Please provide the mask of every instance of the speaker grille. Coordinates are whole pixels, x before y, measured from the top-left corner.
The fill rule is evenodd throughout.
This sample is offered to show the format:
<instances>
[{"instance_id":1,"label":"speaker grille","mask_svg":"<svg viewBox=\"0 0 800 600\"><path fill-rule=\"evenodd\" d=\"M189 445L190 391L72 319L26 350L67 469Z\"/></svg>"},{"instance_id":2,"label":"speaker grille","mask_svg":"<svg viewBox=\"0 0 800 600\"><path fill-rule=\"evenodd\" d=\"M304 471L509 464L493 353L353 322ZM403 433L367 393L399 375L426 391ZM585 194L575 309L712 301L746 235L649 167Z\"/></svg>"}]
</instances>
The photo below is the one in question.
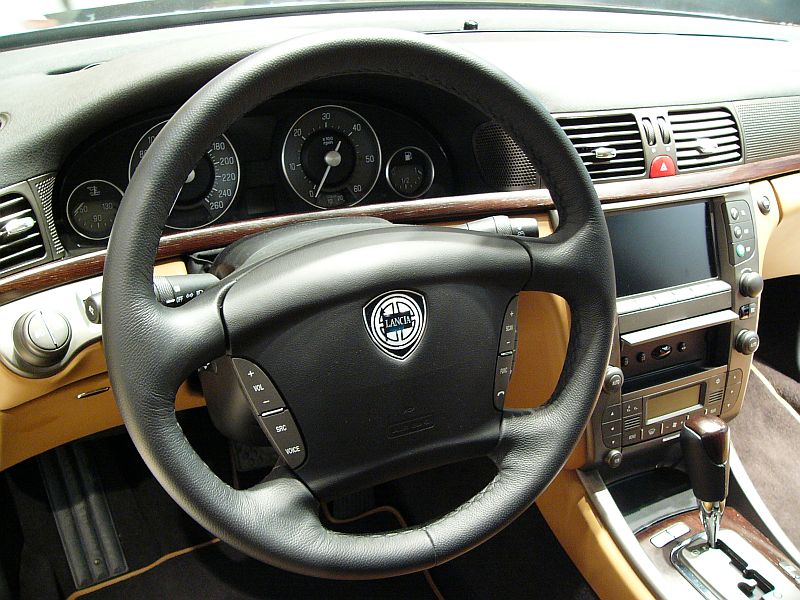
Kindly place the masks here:
<instances>
[{"instance_id":1,"label":"speaker grille","mask_svg":"<svg viewBox=\"0 0 800 600\"><path fill-rule=\"evenodd\" d=\"M491 121L482 124L477 127L473 135L473 147L477 164L484 181L492 189L498 191L512 191L536 188L540 187L539 177L530 161L512 137L497 123Z\"/></svg>"}]
</instances>

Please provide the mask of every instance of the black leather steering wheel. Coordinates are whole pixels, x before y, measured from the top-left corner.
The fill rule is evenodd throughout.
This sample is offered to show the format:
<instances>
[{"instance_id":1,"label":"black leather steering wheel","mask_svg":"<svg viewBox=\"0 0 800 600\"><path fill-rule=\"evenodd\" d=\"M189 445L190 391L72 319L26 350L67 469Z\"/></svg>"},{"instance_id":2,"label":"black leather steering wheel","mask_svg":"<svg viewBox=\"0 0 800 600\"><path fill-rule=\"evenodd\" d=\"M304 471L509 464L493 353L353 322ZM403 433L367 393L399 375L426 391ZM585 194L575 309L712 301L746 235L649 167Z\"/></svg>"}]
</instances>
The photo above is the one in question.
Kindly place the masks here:
<instances>
[{"instance_id":1,"label":"black leather steering wheel","mask_svg":"<svg viewBox=\"0 0 800 600\"><path fill-rule=\"evenodd\" d=\"M529 507L562 467L586 425L598 395L611 346L615 313L614 273L609 239L601 207L587 172L567 137L544 107L518 84L485 62L431 36L380 30L352 30L306 36L259 52L231 66L198 91L165 125L135 172L118 213L109 244L103 284L103 335L111 382L127 429L147 465L174 500L206 529L253 557L289 571L329 578L377 578L407 573L439 565L486 541ZM335 75L383 75L414 80L456 94L497 122L516 139L548 185L561 219L556 233L540 240L504 237L447 228L368 223L254 259L181 308L160 306L153 294L153 266L162 230L181 185L211 142L235 121L266 100L301 85ZM299 468L277 467L266 481L248 490L235 490L218 479L189 445L176 420L174 400L178 387L199 368L220 357L244 357L264 369L280 391L306 439L307 459ZM320 523L318 501L410 472L478 455L489 455L499 469L495 478L473 498L434 522L380 535L349 535L331 531ZM551 402L535 410L503 411L493 405L493 380L503 316L510 300L521 290L545 290L566 298L572 310L570 341L562 374ZM403 360L379 350L369 337L363 310L376 296L394 290L410 290L425 300L426 322L419 346ZM403 414L424 415L428 425L412 435L393 427Z\"/></svg>"}]
</instances>

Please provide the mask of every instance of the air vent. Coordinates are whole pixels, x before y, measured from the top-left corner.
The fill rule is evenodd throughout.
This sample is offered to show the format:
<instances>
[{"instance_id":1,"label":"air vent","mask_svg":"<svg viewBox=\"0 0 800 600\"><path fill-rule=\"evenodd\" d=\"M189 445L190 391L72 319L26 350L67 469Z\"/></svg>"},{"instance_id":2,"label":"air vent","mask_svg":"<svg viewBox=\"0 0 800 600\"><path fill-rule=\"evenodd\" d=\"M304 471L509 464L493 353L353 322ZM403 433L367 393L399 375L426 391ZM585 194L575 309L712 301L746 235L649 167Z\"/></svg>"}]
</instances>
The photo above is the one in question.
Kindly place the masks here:
<instances>
[{"instance_id":1,"label":"air vent","mask_svg":"<svg viewBox=\"0 0 800 600\"><path fill-rule=\"evenodd\" d=\"M602 115L567 117L561 117L557 120L572 142L589 172L592 179L596 181L615 178L643 176L646 170L643 146L640 132L635 117L631 114L618 114L614 115Z\"/></svg>"},{"instance_id":2,"label":"air vent","mask_svg":"<svg viewBox=\"0 0 800 600\"><path fill-rule=\"evenodd\" d=\"M742 158L741 140L736 121L730 112L722 107L709 109L670 111L669 115L677 156L677 168L682 171L704 168L739 162Z\"/></svg>"},{"instance_id":3,"label":"air vent","mask_svg":"<svg viewBox=\"0 0 800 600\"><path fill-rule=\"evenodd\" d=\"M22 266L45 258L47 253L44 240L34 212L28 200L20 194L11 194L0 197L0 274Z\"/></svg>"}]
</instances>

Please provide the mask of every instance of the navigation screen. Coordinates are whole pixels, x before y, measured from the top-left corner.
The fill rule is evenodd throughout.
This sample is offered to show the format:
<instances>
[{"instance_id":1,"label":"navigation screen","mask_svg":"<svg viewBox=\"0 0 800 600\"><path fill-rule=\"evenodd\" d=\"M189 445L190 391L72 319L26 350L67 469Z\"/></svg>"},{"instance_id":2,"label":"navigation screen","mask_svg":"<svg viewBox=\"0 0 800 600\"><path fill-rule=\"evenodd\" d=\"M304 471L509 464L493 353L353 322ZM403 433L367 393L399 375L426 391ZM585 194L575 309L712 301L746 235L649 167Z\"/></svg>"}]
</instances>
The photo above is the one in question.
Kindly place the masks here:
<instances>
[{"instance_id":1,"label":"navigation screen","mask_svg":"<svg viewBox=\"0 0 800 600\"><path fill-rule=\"evenodd\" d=\"M662 289L712 278L717 276L715 255L713 248L712 221L710 207L704 202L698 203L678 204L653 208L607 213L606 217L612 245L616 276L617 296L622 297Z\"/></svg>"}]
</instances>

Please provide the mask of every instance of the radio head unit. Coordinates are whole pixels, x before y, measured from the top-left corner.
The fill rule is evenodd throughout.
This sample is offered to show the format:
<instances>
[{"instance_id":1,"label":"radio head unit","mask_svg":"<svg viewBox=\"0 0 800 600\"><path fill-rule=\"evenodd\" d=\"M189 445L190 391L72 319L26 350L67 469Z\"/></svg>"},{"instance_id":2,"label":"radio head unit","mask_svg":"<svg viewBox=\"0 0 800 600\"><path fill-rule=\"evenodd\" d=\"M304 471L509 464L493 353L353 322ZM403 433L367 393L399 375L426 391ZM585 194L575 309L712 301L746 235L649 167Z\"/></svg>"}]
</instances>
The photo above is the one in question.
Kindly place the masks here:
<instances>
[{"instance_id":1,"label":"radio head unit","mask_svg":"<svg viewBox=\"0 0 800 600\"><path fill-rule=\"evenodd\" d=\"M739 411L752 351L748 345L737 341L754 332L758 311L758 300L747 295L750 286L739 285L743 278L758 276L757 240L748 185L669 198L612 204L605 211L613 250L618 298L618 344L613 348L609 367L620 368L625 379L622 386L606 386L601 395L588 432L593 463L619 466L623 453L647 457L646 452L668 448L688 415L698 410L731 419Z\"/></svg>"}]
</instances>

